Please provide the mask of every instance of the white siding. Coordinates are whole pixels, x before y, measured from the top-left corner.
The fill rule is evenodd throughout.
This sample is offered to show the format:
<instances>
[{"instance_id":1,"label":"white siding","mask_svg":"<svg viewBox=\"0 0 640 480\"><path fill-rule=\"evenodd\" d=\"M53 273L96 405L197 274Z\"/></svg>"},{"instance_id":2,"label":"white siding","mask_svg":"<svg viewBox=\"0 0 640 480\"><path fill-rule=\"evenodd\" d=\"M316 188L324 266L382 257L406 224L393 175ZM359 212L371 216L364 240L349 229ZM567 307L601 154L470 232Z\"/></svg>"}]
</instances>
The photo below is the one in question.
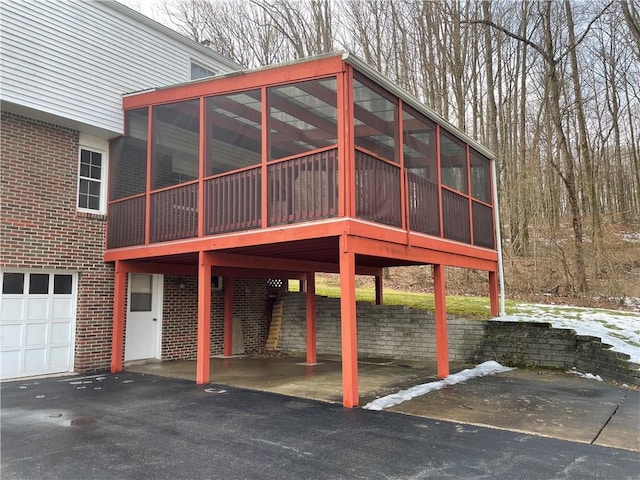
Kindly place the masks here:
<instances>
[{"instance_id":1,"label":"white siding","mask_svg":"<svg viewBox=\"0 0 640 480\"><path fill-rule=\"evenodd\" d=\"M122 94L134 91L189 81L191 60L219 73L225 73L238 68L235 64L123 6L109 1L62 1L23 0L1 2L1 17L2 21L0 67L2 75L0 89L2 101L65 119L69 125L76 125L81 131L85 125L115 136L122 131Z\"/></svg>"}]
</instances>

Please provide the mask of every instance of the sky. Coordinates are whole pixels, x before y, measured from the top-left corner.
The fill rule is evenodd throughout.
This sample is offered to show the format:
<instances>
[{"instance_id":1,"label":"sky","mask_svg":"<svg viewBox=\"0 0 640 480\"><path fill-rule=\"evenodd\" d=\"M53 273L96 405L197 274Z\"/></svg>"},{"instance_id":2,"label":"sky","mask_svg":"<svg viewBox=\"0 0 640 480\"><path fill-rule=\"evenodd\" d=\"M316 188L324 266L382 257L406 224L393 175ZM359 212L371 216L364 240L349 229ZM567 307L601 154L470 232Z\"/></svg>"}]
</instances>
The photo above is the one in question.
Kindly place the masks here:
<instances>
[{"instance_id":1,"label":"sky","mask_svg":"<svg viewBox=\"0 0 640 480\"><path fill-rule=\"evenodd\" d=\"M123 4L134 10L135 10L152 19L166 25L167 23L167 16L164 10L164 0L117 0L118 2Z\"/></svg>"}]
</instances>

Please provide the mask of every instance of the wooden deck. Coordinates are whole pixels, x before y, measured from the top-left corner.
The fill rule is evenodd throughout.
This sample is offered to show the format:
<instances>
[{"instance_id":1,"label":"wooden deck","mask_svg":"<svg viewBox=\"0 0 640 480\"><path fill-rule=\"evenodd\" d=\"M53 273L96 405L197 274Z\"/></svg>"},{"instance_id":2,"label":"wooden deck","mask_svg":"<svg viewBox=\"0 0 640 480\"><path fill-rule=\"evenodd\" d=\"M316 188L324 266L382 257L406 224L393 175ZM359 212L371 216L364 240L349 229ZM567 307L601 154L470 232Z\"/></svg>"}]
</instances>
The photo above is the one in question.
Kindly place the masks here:
<instances>
[{"instance_id":1,"label":"wooden deck","mask_svg":"<svg viewBox=\"0 0 640 480\"><path fill-rule=\"evenodd\" d=\"M305 278L313 291L314 272L337 272L341 274L344 405L357 406L357 339L355 323L355 273L376 276L378 300L382 301L382 267L419 264L433 264L439 355L438 366L441 376L448 374L444 270L446 265L487 271L493 312L497 313L498 252L496 248L494 190L490 153L356 60L342 55L330 56L125 96L125 136L113 142L112 151L107 243L104 259L116 265L112 370L121 370L125 276L133 271L198 276L199 291L198 383L208 383L211 274L227 277ZM308 296L308 363L315 362L315 318L312 292ZM229 334L225 333L225 345L231 345ZM233 312L225 311L225 319L230 319Z\"/></svg>"}]
</instances>

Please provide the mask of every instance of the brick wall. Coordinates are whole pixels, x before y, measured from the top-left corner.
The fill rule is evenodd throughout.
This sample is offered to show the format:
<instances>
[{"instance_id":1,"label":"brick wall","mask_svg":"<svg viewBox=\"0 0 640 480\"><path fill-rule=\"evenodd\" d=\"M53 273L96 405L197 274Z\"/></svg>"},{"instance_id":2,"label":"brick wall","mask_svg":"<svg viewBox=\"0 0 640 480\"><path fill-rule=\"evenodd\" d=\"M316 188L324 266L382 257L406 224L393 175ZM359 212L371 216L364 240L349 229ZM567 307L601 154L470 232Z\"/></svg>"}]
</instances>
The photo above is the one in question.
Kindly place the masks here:
<instances>
[{"instance_id":1,"label":"brick wall","mask_svg":"<svg viewBox=\"0 0 640 480\"><path fill-rule=\"evenodd\" d=\"M164 287L162 354L162 360L195 359L197 350L197 283L195 277L183 277L165 276ZM245 352L251 352L264 348L268 332L268 320L270 316L267 281L263 279L234 279L234 318L241 319ZM212 290L211 325L211 355L221 355L223 351L224 290Z\"/></svg>"},{"instance_id":2,"label":"brick wall","mask_svg":"<svg viewBox=\"0 0 640 480\"><path fill-rule=\"evenodd\" d=\"M4 268L69 270L78 272L78 289L74 367L77 372L102 371L110 367L113 301L113 266L103 262L106 216L76 212L76 204L79 132L66 128L7 112L1 112L1 163L0 206L2 217L0 224L0 266ZM197 333L197 291L195 278L176 279L167 275L164 284L163 338L162 359L195 358ZM235 316L242 319L245 351L252 351L263 348L266 341L269 315L267 280L235 280ZM223 316L223 292L212 291L212 315L211 354L222 354ZM178 286L184 282L184 290Z\"/></svg>"},{"instance_id":3,"label":"brick wall","mask_svg":"<svg viewBox=\"0 0 640 480\"><path fill-rule=\"evenodd\" d=\"M576 335L575 330L554 328L549 323L527 322L504 322L495 320L486 323L485 333L477 360L482 361L493 359L506 365L526 368L536 367L569 369L575 367L578 371L600 375L603 379L617 381L640 386L640 365L630 362L629 355L611 350L612 346L602 342L598 337Z\"/></svg>"},{"instance_id":4,"label":"brick wall","mask_svg":"<svg viewBox=\"0 0 640 480\"><path fill-rule=\"evenodd\" d=\"M600 338L591 336L584 336L578 335L576 338L576 357L575 366L579 371L588 372L596 372L607 379L612 379L634 385L640 385L640 364L636 364L628 361L629 356L625 354L611 350L611 346L601 342Z\"/></svg>"},{"instance_id":5,"label":"brick wall","mask_svg":"<svg viewBox=\"0 0 640 480\"><path fill-rule=\"evenodd\" d=\"M525 368L534 367L562 368L567 369L575 366L576 354L576 335L575 330L551 328L551 324L535 322L513 322L492 321L486 322L485 333L479 355L479 359L493 359L505 365Z\"/></svg>"},{"instance_id":6,"label":"brick wall","mask_svg":"<svg viewBox=\"0 0 640 480\"><path fill-rule=\"evenodd\" d=\"M578 336L574 330L552 328L549 323L527 322L477 321L447 316L449 361L459 363L481 363L492 359L506 366L530 368L535 367L569 369L575 367L580 371L599 375L606 380L613 380L640 386L640 365L628 361L629 356L612 350L597 337ZM358 354L363 357L384 357L398 359L436 361L434 318L430 312L395 306L378 306L367 303L357 303ZM283 322L279 345L281 351L294 353L304 352L306 347L306 316L305 295L297 293L290 293L282 296L284 303ZM320 354L341 354L340 313L339 299L316 297L317 349Z\"/></svg>"},{"instance_id":7,"label":"brick wall","mask_svg":"<svg viewBox=\"0 0 640 480\"><path fill-rule=\"evenodd\" d=\"M105 216L76 212L76 203L79 132L3 111L1 118L1 166L0 207L2 214L0 225L0 265L4 268L36 268L78 271L78 297L76 322L75 369L82 372L102 370L108 367L110 358L113 275L112 267L102 262L105 227Z\"/></svg>"}]
</instances>

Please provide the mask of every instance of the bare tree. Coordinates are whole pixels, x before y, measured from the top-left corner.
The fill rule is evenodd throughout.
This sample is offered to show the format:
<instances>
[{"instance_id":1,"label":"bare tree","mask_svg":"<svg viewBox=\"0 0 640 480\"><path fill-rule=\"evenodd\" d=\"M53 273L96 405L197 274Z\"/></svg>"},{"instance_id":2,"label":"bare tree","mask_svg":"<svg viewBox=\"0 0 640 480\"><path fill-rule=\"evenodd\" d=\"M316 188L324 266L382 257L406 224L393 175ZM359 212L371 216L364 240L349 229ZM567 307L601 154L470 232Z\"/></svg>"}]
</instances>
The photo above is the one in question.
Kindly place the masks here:
<instances>
[{"instance_id":1,"label":"bare tree","mask_svg":"<svg viewBox=\"0 0 640 480\"><path fill-rule=\"evenodd\" d=\"M350 50L497 153L499 189L508 254L514 267L525 276L521 288L583 292L600 274L599 259L607 255L607 227L622 220L631 225L639 221L640 199L640 4L637 0L620 1L598 0L583 3L530 0L511 2L480 0L220 0L167 0L174 28L246 66L254 67L342 49ZM535 278L527 277L529 265L534 265ZM565 243L567 225L571 242ZM585 233L593 232L593 243Z\"/></svg>"}]
</instances>

